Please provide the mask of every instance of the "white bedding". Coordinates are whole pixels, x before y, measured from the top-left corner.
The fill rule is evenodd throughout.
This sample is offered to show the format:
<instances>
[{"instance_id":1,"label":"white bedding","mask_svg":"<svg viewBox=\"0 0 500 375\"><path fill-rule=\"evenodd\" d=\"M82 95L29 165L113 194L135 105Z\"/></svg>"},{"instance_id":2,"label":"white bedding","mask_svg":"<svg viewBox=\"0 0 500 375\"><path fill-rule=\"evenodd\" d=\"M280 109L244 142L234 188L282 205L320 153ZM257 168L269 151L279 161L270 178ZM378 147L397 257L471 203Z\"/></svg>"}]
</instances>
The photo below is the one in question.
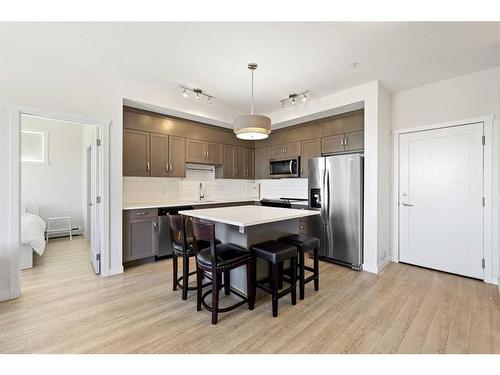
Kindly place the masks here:
<instances>
[{"instance_id":1,"label":"white bedding","mask_svg":"<svg viewBox=\"0 0 500 375\"><path fill-rule=\"evenodd\" d=\"M44 233L46 226L46 222L38 216L27 212L22 215L21 221L21 244L29 244L39 255L43 255L45 247L45 242Z\"/></svg>"}]
</instances>

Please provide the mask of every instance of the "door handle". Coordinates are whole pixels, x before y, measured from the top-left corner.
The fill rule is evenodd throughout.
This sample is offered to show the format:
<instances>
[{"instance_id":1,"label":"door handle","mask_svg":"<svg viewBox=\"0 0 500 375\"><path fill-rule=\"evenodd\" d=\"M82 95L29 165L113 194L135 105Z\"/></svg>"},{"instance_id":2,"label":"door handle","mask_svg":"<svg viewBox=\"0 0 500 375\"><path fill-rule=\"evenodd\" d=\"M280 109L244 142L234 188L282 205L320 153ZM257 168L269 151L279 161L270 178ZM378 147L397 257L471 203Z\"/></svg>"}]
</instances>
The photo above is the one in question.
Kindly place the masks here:
<instances>
[{"instance_id":1,"label":"door handle","mask_svg":"<svg viewBox=\"0 0 500 375\"><path fill-rule=\"evenodd\" d=\"M402 205L406 207L414 207L414 205L413 204L405 203L407 202L402 202Z\"/></svg>"}]
</instances>

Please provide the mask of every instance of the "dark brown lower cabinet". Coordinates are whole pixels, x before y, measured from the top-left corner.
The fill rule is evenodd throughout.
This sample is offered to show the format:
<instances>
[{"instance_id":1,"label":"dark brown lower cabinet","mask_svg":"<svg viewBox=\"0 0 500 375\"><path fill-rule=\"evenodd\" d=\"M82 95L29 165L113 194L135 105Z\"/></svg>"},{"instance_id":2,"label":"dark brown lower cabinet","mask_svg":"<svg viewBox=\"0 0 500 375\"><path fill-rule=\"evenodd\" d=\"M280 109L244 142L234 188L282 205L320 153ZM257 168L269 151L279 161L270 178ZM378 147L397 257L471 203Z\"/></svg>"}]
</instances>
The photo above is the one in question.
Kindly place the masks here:
<instances>
[{"instance_id":1,"label":"dark brown lower cabinet","mask_svg":"<svg viewBox=\"0 0 500 375\"><path fill-rule=\"evenodd\" d=\"M157 254L158 238L158 209L147 209L145 210L130 210L124 211L123 222L123 261L124 263L138 260L153 257Z\"/></svg>"}]
</instances>

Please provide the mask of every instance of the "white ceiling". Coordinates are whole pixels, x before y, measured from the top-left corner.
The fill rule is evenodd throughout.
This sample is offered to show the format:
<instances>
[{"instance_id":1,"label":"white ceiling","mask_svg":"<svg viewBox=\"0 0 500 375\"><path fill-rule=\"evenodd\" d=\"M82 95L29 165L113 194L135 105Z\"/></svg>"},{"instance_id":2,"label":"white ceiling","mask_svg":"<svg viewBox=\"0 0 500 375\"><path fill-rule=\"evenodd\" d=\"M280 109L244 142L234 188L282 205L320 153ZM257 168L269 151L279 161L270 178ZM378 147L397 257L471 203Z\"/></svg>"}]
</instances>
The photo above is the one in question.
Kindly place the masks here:
<instances>
[{"instance_id":1,"label":"white ceiling","mask_svg":"<svg viewBox=\"0 0 500 375\"><path fill-rule=\"evenodd\" d=\"M202 88L224 104L244 113L249 111L250 89L250 74L246 66L251 60L260 64L255 76L255 112L266 114L279 110L279 100L295 91L311 90L311 97L318 97L376 79L380 80L390 91L397 91L456 76L500 65L500 23L370 23L257 23L87 23L3 24L0 44L13 44L43 58L67 65L74 65L81 69L98 70L104 73L109 72L144 82L156 82L177 93L179 84ZM359 64L354 70L350 65L355 62Z\"/></svg>"}]
</instances>

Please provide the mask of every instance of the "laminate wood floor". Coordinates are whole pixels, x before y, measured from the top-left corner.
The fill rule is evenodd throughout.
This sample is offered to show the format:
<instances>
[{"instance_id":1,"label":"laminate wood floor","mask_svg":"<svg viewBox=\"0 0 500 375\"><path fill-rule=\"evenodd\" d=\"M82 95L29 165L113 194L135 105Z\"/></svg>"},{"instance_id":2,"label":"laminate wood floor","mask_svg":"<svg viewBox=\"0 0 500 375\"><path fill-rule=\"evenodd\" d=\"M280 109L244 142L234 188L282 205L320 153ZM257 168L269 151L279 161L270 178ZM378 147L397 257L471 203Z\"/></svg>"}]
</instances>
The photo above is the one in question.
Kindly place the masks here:
<instances>
[{"instance_id":1,"label":"laminate wood floor","mask_svg":"<svg viewBox=\"0 0 500 375\"><path fill-rule=\"evenodd\" d=\"M65 239L51 240L43 257L36 257L34 269L22 271L22 296L15 300L0 303L0 353L500 353L500 304L496 287L479 281L408 265L392 263L378 275L355 271L325 262L320 265L320 292L314 292L311 283L306 287L306 299L293 307L287 297L280 300L279 318L271 318L271 303L269 295L261 294L253 312L244 307L222 315L217 326L211 325L209 311L196 312L194 292L190 293L187 301L182 301L180 291L172 291L172 261L167 260L127 269L123 274L105 278L94 275L89 262L88 243L76 237L72 242Z\"/></svg>"}]
</instances>

